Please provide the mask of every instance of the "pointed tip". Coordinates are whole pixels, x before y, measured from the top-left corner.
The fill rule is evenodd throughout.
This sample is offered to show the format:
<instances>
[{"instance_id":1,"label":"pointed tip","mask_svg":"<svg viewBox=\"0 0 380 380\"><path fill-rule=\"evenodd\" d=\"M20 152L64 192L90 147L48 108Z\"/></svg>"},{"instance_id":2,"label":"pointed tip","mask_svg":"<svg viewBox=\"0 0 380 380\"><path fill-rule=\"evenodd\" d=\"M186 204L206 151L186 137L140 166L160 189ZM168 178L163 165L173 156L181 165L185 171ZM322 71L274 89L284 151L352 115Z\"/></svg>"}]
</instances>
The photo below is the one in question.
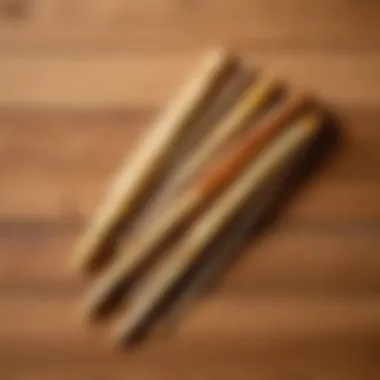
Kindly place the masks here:
<instances>
[{"instance_id":1,"label":"pointed tip","mask_svg":"<svg viewBox=\"0 0 380 380\"><path fill-rule=\"evenodd\" d=\"M239 61L237 57L222 46L216 46L208 51L206 54L206 59L210 62L215 65L221 65L225 64L227 65L232 64L230 65L235 64Z\"/></svg>"},{"instance_id":2,"label":"pointed tip","mask_svg":"<svg viewBox=\"0 0 380 380\"><path fill-rule=\"evenodd\" d=\"M82 274L91 272L93 266L95 261L95 255L90 253L95 251L89 248L89 243L83 239L75 246L72 253L68 263L69 268L74 272Z\"/></svg>"}]
</instances>

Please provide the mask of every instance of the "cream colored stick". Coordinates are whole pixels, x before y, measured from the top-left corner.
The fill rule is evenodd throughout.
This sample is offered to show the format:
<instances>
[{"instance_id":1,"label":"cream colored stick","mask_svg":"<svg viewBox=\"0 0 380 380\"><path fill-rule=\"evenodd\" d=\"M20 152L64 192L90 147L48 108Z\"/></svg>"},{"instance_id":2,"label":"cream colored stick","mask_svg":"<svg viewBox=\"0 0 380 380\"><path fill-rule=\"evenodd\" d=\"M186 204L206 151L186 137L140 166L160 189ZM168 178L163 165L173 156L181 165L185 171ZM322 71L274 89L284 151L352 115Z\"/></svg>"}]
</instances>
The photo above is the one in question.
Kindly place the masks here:
<instances>
[{"instance_id":1,"label":"cream colored stick","mask_svg":"<svg viewBox=\"0 0 380 380\"><path fill-rule=\"evenodd\" d=\"M242 169L254 155L259 153L271 139L283 129L295 114L301 110L308 100L307 96L298 93L292 95L282 106L270 113L255 127L245 133L241 140L236 142L228 153L212 167L203 173L199 181L187 191L172 202L166 210L162 210L161 214L151 221L147 230L140 230L122 254L111 264L94 284L85 300L85 313L89 315L96 315L104 309L112 295L121 285L133 277L134 272L150 258L155 250L159 246L177 229L192 217Z\"/></svg>"},{"instance_id":2,"label":"cream colored stick","mask_svg":"<svg viewBox=\"0 0 380 380\"><path fill-rule=\"evenodd\" d=\"M73 267L84 270L89 269L99 257L106 243L120 222L130 216L137 204L149 189L153 179L161 169L175 147L176 142L183 132L205 107L231 71L234 62L231 57L221 51L216 51L206 57L199 72L193 77L189 84L175 101L169 104L164 113L160 116L151 130L130 160L122 168L116 180L110 189L104 202L95 215L88 228L78 243L72 258Z\"/></svg>"},{"instance_id":3,"label":"cream colored stick","mask_svg":"<svg viewBox=\"0 0 380 380\"><path fill-rule=\"evenodd\" d=\"M150 318L155 310L168 295L173 288L198 258L202 252L237 211L247 200L251 196L258 193L260 189L276 176L281 168L308 142L315 136L319 125L319 117L315 114L309 114L287 130L266 149L259 158L250 165L246 171L218 200L198 222L190 229L188 233L172 251L160 266L146 279L145 283L127 314L121 321L113 332L115 339L124 342L134 337Z\"/></svg>"}]
</instances>

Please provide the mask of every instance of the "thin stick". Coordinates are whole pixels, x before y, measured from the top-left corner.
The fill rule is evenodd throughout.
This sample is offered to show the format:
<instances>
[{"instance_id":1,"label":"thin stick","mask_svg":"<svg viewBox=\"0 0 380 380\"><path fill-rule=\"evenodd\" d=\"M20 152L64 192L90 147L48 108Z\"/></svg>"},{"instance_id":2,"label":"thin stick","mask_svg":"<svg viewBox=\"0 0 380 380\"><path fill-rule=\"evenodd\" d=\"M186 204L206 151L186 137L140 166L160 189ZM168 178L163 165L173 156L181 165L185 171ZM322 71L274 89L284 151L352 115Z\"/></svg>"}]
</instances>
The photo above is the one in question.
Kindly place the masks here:
<instances>
[{"instance_id":1,"label":"thin stick","mask_svg":"<svg viewBox=\"0 0 380 380\"><path fill-rule=\"evenodd\" d=\"M233 136L238 134L257 113L261 110L278 88L279 83L275 79L263 78L257 83L252 84L236 103L236 104L223 120L207 135L201 143L183 164L178 166L177 172L173 173L173 186L179 186L186 180L189 175L195 172L211 157L230 140Z\"/></svg>"},{"instance_id":2,"label":"thin stick","mask_svg":"<svg viewBox=\"0 0 380 380\"><path fill-rule=\"evenodd\" d=\"M174 171L180 167L181 163L188 160L202 143L204 138L209 135L220 122L230 111L241 97L253 83L254 74L240 64L236 68L235 73L231 75L210 104L199 117L186 134L182 138L176 149L176 154L171 157L172 165L168 168ZM170 179L173 173L169 172Z\"/></svg>"},{"instance_id":3,"label":"thin stick","mask_svg":"<svg viewBox=\"0 0 380 380\"><path fill-rule=\"evenodd\" d=\"M228 80L206 111L202 113L197 121L191 125L191 130L182 137L183 143L177 145L176 152L178 154L171 157L172 164L168 166L165 177L157 190L149 199L144 208L137 218L133 220L129 236L134 236L140 230L145 228L148 222L150 225L152 219L161 214L162 210L176 195L179 189L185 188L186 184L182 183L183 176L183 172L177 169L185 162L196 154L198 147L202 145L204 137L208 134L212 132L213 128L228 114L237 101L253 82L253 73L239 64L236 71ZM197 171L193 173L187 173L186 181L191 182L193 178L197 175Z\"/></svg>"},{"instance_id":4,"label":"thin stick","mask_svg":"<svg viewBox=\"0 0 380 380\"><path fill-rule=\"evenodd\" d=\"M153 212L160 212L160 204L166 204L172 196L173 192L182 187L187 185L188 180L198 173L201 167L226 144L235 136L239 134L255 115L259 113L279 88L279 84L277 80L266 78L261 78L258 83L251 84L237 100L234 105L216 125L210 128L207 124L211 122L209 112L205 113L199 123L205 129L211 130L198 145L194 147L192 152L181 160L165 184L161 196L154 200ZM139 226L147 222L143 217L140 221Z\"/></svg>"},{"instance_id":5,"label":"thin stick","mask_svg":"<svg viewBox=\"0 0 380 380\"><path fill-rule=\"evenodd\" d=\"M144 141L128 163L122 167L117 179L111 188L107 197L90 224L75 250L72 263L75 268L87 270L96 262L104 246L119 223L129 217L134 210L136 204L148 190L157 172L162 168L172 152L179 137L194 119L198 116L220 85L230 73L235 62L223 52L217 51L207 56L198 74L193 78L180 96L168 106L164 113L160 116Z\"/></svg>"},{"instance_id":6,"label":"thin stick","mask_svg":"<svg viewBox=\"0 0 380 380\"><path fill-rule=\"evenodd\" d=\"M199 257L202 252L235 213L253 194L257 194L266 184L274 178L283 167L303 146L314 138L319 128L319 120L318 115L312 113L305 117L288 129L272 143L266 151L248 167L247 171L235 182L200 220L190 229L188 233L170 253L166 259L146 281L130 311L113 332L116 339L123 342L127 341L143 328L156 309Z\"/></svg>"},{"instance_id":7,"label":"thin stick","mask_svg":"<svg viewBox=\"0 0 380 380\"><path fill-rule=\"evenodd\" d=\"M295 94L278 109L269 114L254 128L246 133L241 140L236 142L230 151L210 169L206 170L201 176L200 180L180 197L170 204L168 209L162 211L160 215L151 221L148 231L139 231L129 246L115 262L96 280L85 301L85 313L89 315L96 315L103 310L108 301L121 285L130 279L135 271L149 259L156 247L168 239L170 235L193 216L230 181L256 155L268 144L270 140L284 128L287 124L307 103L308 97L302 94Z\"/></svg>"}]
</instances>

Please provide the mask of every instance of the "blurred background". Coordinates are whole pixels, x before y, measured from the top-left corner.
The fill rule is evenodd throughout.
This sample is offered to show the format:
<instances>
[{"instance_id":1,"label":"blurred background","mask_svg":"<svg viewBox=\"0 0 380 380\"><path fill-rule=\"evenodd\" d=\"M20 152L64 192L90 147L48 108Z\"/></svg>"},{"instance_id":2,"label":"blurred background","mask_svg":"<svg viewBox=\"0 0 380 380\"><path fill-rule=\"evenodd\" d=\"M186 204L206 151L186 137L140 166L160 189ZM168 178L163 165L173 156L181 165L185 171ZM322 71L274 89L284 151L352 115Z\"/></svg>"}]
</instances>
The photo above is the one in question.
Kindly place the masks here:
<instances>
[{"instance_id":1,"label":"blurred background","mask_svg":"<svg viewBox=\"0 0 380 380\"><path fill-rule=\"evenodd\" d=\"M0 0L0 373L6 379L121 379L131 375L137 379L248 379L380 379L380 133L380 3L375 0L207 0ZM130 148L149 125L149 121L166 101L171 98L193 70L204 52L216 46L223 46L238 54L253 67L277 74L296 86L308 89L339 119L341 142L328 163L289 201L276 222L254 242L217 288L202 298L180 324L176 332L158 342L152 342L132 353L122 354L115 352L98 327L99 334L84 326L75 314L81 287L80 281L67 268L67 261L75 239L99 201L109 180Z\"/></svg>"}]
</instances>

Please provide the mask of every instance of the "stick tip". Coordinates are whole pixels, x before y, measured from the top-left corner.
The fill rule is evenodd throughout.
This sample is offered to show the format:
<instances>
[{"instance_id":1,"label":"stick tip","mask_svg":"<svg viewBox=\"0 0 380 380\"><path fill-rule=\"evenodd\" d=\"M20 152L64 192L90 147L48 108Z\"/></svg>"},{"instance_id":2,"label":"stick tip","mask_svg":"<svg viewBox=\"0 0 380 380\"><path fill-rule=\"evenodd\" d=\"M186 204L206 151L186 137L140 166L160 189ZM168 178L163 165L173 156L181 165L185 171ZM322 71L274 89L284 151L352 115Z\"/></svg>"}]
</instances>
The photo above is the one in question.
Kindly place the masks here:
<instances>
[{"instance_id":1,"label":"stick tip","mask_svg":"<svg viewBox=\"0 0 380 380\"><path fill-rule=\"evenodd\" d=\"M68 263L69 269L77 273L81 273L89 271L88 270L88 260L86 252L87 252L82 242L80 242L74 249Z\"/></svg>"},{"instance_id":2,"label":"stick tip","mask_svg":"<svg viewBox=\"0 0 380 380\"><path fill-rule=\"evenodd\" d=\"M119 322L114 328L110 330L109 334L111 342L117 347L123 347L131 343L135 330L135 325L130 323L129 318L127 321L123 319L122 323Z\"/></svg>"},{"instance_id":3,"label":"stick tip","mask_svg":"<svg viewBox=\"0 0 380 380\"><path fill-rule=\"evenodd\" d=\"M79 307L79 314L81 319L87 321L92 321L98 319L98 316L97 309L94 304L94 300L91 293L87 295L85 295L85 296L81 303Z\"/></svg>"},{"instance_id":4,"label":"stick tip","mask_svg":"<svg viewBox=\"0 0 380 380\"><path fill-rule=\"evenodd\" d=\"M126 311L126 314L119 319L114 326L110 331L109 335L111 340L115 345L119 346L123 346L132 345L140 341L144 337L150 322L151 314L143 307L139 307L142 305L134 305L131 309Z\"/></svg>"},{"instance_id":5,"label":"stick tip","mask_svg":"<svg viewBox=\"0 0 380 380\"><path fill-rule=\"evenodd\" d=\"M238 60L237 57L230 52L222 46L217 46L212 49L208 52L206 56L209 61L217 65L220 64L218 65L227 64L225 65L232 64L230 65L237 63Z\"/></svg>"},{"instance_id":6,"label":"stick tip","mask_svg":"<svg viewBox=\"0 0 380 380\"><path fill-rule=\"evenodd\" d=\"M113 285L113 277L110 278L107 270L97 277L84 297L81 304L81 314L83 318L90 321L100 319L111 311L114 304L118 302L114 298L115 289Z\"/></svg>"},{"instance_id":7,"label":"stick tip","mask_svg":"<svg viewBox=\"0 0 380 380\"><path fill-rule=\"evenodd\" d=\"M324 118L323 113L319 110L313 110L304 116L304 128L306 128L307 129L309 133L317 133L321 128L323 124L323 120Z\"/></svg>"}]
</instances>

